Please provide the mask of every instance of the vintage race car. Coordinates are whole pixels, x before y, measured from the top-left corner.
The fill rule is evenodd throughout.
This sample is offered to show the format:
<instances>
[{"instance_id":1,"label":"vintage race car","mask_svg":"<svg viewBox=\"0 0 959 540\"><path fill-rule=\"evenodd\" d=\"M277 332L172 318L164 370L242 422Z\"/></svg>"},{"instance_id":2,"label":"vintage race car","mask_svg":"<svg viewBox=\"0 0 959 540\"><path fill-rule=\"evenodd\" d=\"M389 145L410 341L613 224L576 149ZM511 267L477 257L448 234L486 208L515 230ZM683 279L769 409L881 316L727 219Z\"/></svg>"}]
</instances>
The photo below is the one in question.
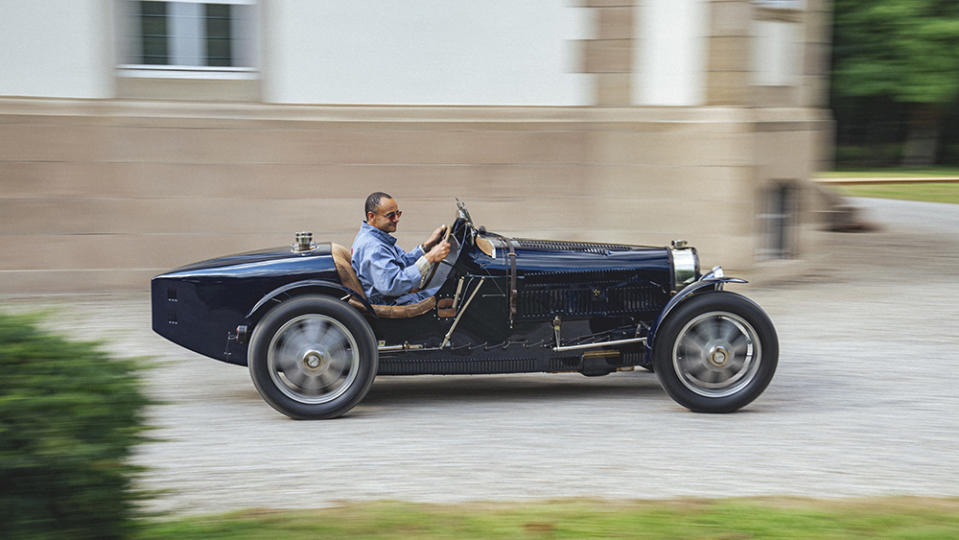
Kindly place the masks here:
<instances>
[{"instance_id":1,"label":"vintage race car","mask_svg":"<svg viewBox=\"0 0 959 540\"><path fill-rule=\"evenodd\" d=\"M416 304L400 306L370 305L351 266L349 249L334 243L313 243L311 233L298 233L292 247L268 249L199 262L156 276L152 281L152 325L156 333L199 354L247 367L260 396L278 411L298 420L332 418L345 414L365 397L376 375L491 374L534 372L579 372L590 377L639 367L655 372L666 392L681 405L698 412L732 412L754 401L769 384L778 363L778 338L771 320L755 302L723 289L726 283L746 283L741 279L725 276L719 266L702 275L696 250L678 241L664 247L508 238L475 226L464 204L457 201L457 215L446 235L452 247L447 258L433 267L424 288L442 285L436 295Z\"/></svg>"}]
</instances>

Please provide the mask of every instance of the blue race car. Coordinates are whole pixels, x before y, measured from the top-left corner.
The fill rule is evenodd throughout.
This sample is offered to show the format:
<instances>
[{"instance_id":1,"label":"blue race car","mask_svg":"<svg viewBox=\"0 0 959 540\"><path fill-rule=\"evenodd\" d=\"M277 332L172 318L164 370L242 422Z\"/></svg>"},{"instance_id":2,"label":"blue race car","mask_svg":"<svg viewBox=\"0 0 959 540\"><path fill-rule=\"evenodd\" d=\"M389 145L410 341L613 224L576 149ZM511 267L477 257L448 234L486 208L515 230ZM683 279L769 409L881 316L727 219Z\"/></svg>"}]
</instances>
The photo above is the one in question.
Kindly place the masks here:
<instances>
[{"instance_id":1,"label":"blue race car","mask_svg":"<svg viewBox=\"0 0 959 540\"><path fill-rule=\"evenodd\" d=\"M351 266L349 249L336 244L313 242L311 233L298 233L292 247L267 249L198 262L157 276L152 280L152 319L155 332L184 347L217 360L247 366L260 396L277 410L295 419L321 419L342 416L363 399L377 375L480 374L575 371L591 377L641 367L655 372L665 391L681 405L698 412L732 412L754 401L769 384L778 363L778 338L771 320L755 302L723 289L726 282L745 283L741 278L725 277L720 266L702 274L696 249L677 241L665 247L508 238L475 226L465 205L457 200L457 215L446 235L452 246L448 258L433 267L424 288L440 285L438 294L414 305L370 305Z\"/></svg>"}]
</instances>

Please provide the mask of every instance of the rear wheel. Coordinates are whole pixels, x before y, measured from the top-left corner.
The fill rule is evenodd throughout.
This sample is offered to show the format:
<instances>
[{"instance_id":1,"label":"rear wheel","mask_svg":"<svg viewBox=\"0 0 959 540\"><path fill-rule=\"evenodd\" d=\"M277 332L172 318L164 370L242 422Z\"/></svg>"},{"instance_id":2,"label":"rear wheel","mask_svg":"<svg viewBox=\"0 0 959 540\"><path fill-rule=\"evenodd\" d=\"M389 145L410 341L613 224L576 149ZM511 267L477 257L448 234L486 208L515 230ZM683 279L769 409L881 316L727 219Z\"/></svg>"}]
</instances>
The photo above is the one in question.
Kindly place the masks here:
<instances>
[{"instance_id":1,"label":"rear wheel","mask_svg":"<svg viewBox=\"0 0 959 540\"><path fill-rule=\"evenodd\" d=\"M377 371L378 358L374 335L367 322L355 309L333 298L321 296L304 296L283 303L271 310L255 327L250 344L248 361L251 377L261 397L277 410L295 419L325 419L342 416L366 396Z\"/></svg>"},{"instance_id":2,"label":"rear wheel","mask_svg":"<svg viewBox=\"0 0 959 540\"><path fill-rule=\"evenodd\" d=\"M773 377L778 361L778 339L772 323L763 310L749 299L734 293L724 292L713 292L694 296L683 303L669 316L656 335L654 349L654 369L663 387L675 401L696 412L732 412L750 403L762 393Z\"/></svg>"}]
</instances>

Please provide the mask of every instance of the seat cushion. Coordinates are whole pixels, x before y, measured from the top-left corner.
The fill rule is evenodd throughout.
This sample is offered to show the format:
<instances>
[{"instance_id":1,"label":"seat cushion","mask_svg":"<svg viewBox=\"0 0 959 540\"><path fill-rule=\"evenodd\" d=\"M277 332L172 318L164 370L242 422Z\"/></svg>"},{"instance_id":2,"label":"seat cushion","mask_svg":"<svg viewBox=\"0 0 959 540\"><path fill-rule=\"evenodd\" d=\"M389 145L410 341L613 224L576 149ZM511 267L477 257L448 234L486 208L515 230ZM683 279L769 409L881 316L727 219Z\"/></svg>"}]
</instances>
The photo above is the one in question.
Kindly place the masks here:
<instances>
[{"instance_id":1,"label":"seat cushion","mask_svg":"<svg viewBox=\"0 0 959 540\"><path fill-rule=\"evenodd\" d=\"M401 305L372 305L375 314L379 317L393 319L415 317L427 313L436 306L436 297L429 297L421 301L413 304Z\"/></svg>"}]
</instances>

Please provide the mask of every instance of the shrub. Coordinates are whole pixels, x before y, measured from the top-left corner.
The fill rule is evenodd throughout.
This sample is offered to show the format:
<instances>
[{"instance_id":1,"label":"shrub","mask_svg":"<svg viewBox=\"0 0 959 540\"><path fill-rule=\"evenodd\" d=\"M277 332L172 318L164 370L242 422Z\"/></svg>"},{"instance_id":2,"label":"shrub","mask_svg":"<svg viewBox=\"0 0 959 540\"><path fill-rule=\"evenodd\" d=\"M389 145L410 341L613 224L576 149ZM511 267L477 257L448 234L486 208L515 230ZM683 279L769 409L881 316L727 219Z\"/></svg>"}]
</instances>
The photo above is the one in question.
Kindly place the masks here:
<instances>
[{"instance_id":1,"label":"shrub","mask_svg":"<svg viewBox=\"0 0 959 540\"><path fill-rule=\"evenodd\" d=\"M141 390L135 361L110 359L97 343L72 342L37 328L37 317L0 314L0 495L0 526L10 538L118 538L130 535L134 530L137 512L136 501L144 496L131 485L139 469L127 462L136 445L144 440L143 413L148 402Z\"/></svg>"}]
</instances>

